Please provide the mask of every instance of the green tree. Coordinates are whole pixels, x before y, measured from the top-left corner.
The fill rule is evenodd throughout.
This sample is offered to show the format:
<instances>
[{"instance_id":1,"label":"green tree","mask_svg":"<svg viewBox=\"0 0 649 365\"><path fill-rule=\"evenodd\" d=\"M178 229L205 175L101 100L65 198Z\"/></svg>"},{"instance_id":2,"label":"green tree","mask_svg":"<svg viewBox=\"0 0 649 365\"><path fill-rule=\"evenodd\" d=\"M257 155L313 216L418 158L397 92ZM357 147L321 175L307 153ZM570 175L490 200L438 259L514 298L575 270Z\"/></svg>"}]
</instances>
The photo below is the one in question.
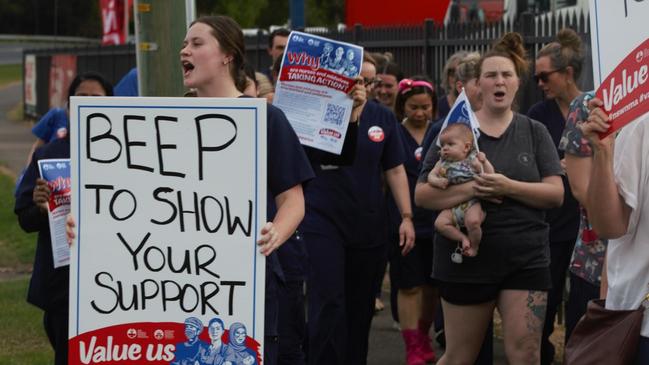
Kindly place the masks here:
<instances>
[{"instance_id":1,"label":"green tree","mask_svg":"<svg viewBox=\"0 0 649 365\"><path fill-rule=\"evenodd\" d=\"M344 22L344 18L345 0L305 0L305 13L307 26L319 26L334 27L339 23Z\"/></svg>"}]
</instances>

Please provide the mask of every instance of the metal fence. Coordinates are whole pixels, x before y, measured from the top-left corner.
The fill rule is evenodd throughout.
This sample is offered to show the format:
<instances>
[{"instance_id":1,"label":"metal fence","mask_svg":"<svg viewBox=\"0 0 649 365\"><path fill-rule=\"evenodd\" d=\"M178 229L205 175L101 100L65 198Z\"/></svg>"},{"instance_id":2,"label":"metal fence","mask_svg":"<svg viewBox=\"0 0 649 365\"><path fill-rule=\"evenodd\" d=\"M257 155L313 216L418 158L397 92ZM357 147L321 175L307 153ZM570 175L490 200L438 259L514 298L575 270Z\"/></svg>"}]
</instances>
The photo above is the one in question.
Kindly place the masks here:
<instances>
[{"instance_id":1,"label":"metal fence","mask_svg":"<svg viewBox=\"0 0 649 365\"><path fill-rule=\"evenodd\" d=\"M581 37L585 46L586 60L579 84L583 90L593 89L592 66L590 62L590 40L588 14L571 13L535 15L524 13L514 21L506 20L493 24L475 23L436 25L431 21L426 21L420 26L389 28L365 28L360 25L345 31L329 31L314 33L318 35L363 46L366 52L391 52L405 75L424 74L433 80L436 85L440 85L442 72L447 59L454 53L460 50L486 52L494 41L507 32L514 31L522 33L531 62L535 59L537 53L543 45L553 40L559 30L566 27L574 29ZM270 67L271 60L267 53L268 36L259 32L257 36L246 38L247 58L259 70ZM533 70L525 80L519 92L518 105L520 111L525 112L533 104L542 98L542 94L532 80Z\"/></svg>"},{"instance_id":2,"label":"metal fence","mask_svg":"<svg viewBox=\"0 0 649 365\"><path fill-rule=\"evenodd\" d=\"M436 85L440 85L442 71L445 63L449 56L459 50L486 52L494 41L509 31L516 31L522 34L531 60L535 58L538 51L543 45L553 40L557 32L564 27L570 27L582 36L587 54L580 85L584 91L592 88L592 66L590 62L590 51L589 20L586 14L571 13L536 15L524 13L514 21L506 20L493 24L475 23L436 25L431 21L426 21L420 26L380 28L365 28L360 25L345 31L325 31L312 33L325 37L361 45L369 52L391 52L406 75L425 74L433 80ZM91 70L101 72L112 82L116 82L131 68L135 66L135 52L134 45L110 47L91 47L41 50L26 50L23 54L35 54L37 58L37 97L38 103L35 116L44 114L48 108L49 70L51 55L64 53L77 55L77 73ZM249 36L245 38L248 61L259 71L270 67L271 59L267 53L268 36L260 31L256 36ZM531 78L531 74L524 82L519 92L518 106L520 111L525 112L534 103L543 97Z\"/></svg>"},{"instance_id":3,"label":"metal fence","mask_svg":"<svg viewBox=\"0 0 649 365\"><path fill-rule=\"evenodd\" d=\"M133 67L136 65L134 45L129 45L102 47L98 45L90 45L79 47L68 47L24 50L23 55L23 64L26 55L34 55L36 60L36 108L29 108L24 102L24 114L29 117L36 118L46 113L50 106L50 72L52 56L57 54L76 55L76 74L91 71L99 72L114 84Z\"/></svg>"}]
</instances>

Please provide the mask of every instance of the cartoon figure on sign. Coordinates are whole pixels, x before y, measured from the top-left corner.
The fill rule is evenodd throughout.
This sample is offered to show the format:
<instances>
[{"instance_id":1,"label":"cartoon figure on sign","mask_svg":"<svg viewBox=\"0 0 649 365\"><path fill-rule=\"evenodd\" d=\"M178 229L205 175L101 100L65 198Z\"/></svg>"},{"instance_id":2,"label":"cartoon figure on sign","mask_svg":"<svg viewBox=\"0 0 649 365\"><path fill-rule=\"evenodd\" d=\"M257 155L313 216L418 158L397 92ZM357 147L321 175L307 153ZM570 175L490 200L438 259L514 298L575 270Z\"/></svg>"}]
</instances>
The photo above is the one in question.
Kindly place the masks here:
<instances>
[{"instance_id":1,"label":"cartoon figure on sign","mask_svg":"<svg viewBox=\"0 0 649 365\"><path fill-rule=\"evenodd\" d=\"M344 66L345 60L342 56L346 53L345 52L343 47L338 47L335 52L335 57L332 61L330 58L329 66L328 64L330 70L337 73L341 73L344 69L345 65Z\"/></svg>"},{"instance_id":2,"label":"cartoon figure on sign","mask_svg":"<svg viewBox=\"0 0 649 365\"><path fill-rule=\"evenodd\" d=\"M230 326L229 331L230 342L229 346L233 353L232 361L232 365L258 365L255 351L245 346L247 335L247 331L245 325L236 321Z\"/></svg>"},{"instance_id":3,"label":"cartoon figure on sign","mask_svg":"<svg viewBox=\"0 0 649 365\"><path fill-rule=\"evenodd\" d=\"M320 66L324 68L328 68L329 63L332 61L331 54L333 50L333 45L332 47L331 43L326 42L323 46L323 50L321 55L320 58Z\"/></svg>"},{"instance_id":4,"label":"cartoon figure on sign","mask_svg":"<svg viewBox=\"0 0 649 365\"><path fill-rule=\"evenodd\" d=\"M349 49L347 50L346 59L344 65L343 75L349 77L354 77L358 72L358 68L355 64L354 60L355 56L354 50L353 49Z\"/></svg>"},{"instance_id":5,"label":"cartoon figure on sign","mask_svg":"<svg viewBox=\"0 0 649 365\"><path fill-rule=\"evenodd\" d=\"M197 317L190 317L185 320L185 334L187 338L185 342L176 344L175 355L175 359L169 364L174 365L195 365L199 356L200 350L208 347L208 345L200 340L199 336L203 329L203 324Z\"/></svg>"},{"instance_id":6,"label":"cartoon figure on sign","mask_svg":"<svg viewBox=\"0 0 649 365\"><path fill-rule=\"evenodd\" d=\"M209 346L200 350L198 361L200 365L233 365L230 360L234 358L234 353L227 344L223 343L222 338L224 331L224 324L222 320L218 318L212 318L208 325L208 331L211 342Z\"/></svg>"}]
</instances>

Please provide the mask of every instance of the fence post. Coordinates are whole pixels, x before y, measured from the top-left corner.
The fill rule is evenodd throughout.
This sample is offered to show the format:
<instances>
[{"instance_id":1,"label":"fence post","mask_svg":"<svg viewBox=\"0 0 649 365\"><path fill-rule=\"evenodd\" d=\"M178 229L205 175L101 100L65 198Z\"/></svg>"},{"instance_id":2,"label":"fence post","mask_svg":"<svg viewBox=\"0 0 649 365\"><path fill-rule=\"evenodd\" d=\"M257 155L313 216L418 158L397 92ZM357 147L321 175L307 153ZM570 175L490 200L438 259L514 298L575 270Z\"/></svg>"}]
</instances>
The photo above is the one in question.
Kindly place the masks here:
<instances>
[{"instance_id":1,"label":"fence post","mask_svg":"<svg viewBox=\"0 0 649 365\"><path fill-rule=\"evenodd\" d=\"M428 77L432 77L432 48L430 44L430 40L432 36L434 29L434 21L431 19L425 19L424 24L424 29L423 52L423 66L424 74L428 76Z\"/></svg>"},{"instance_id":2,"label":"fence post","mask_svg":"<svg viewBox=\"0 0 649 365\"><path fill-rule=\"evenodd\" d=\"M535 30L535 16L529 12L525 12L520 15L518 27L518 31L522 34L524 42L525 48L530 51L530 56L533 60L536 56L535 39L534 39L536 35Z\"/></svg>"},{"instance_id":3,"label":"fence post","mask_svg":"<svg viewBox=\"0 0 649 365\"><path fill-rule=\"evenodd\" d=\"M358 23L357 22L354 26L353 31L353 43L357 45L361 42L362 38L362 33L363 29L362 24Z\"/></svg>"},{"instance_id":4,"label":"fence post","mask_svg":"<svg viewBox=\"0 0 649 365\"><path fill-rule=\"evenodd\" d=\"M525 37L534 36L534 31L535 19L533 13L525 12L520 15L519 32ZM528 43L527 41L526 39L526 43Z\"/></svg>"},{"instance_id":5,"label":"fence post","mask_svg":"<svg viewBox=\"0 0 649 365\"><path fill-rule=\"evenodd\" d=\"M255 68L256 70L260 70L261 58L261 54L260 50L263 49L262 40L263 31L260 29L257 30L256 43L257 46L255 52L256 52L255 63Z\"/></svg>"}]
</instances>

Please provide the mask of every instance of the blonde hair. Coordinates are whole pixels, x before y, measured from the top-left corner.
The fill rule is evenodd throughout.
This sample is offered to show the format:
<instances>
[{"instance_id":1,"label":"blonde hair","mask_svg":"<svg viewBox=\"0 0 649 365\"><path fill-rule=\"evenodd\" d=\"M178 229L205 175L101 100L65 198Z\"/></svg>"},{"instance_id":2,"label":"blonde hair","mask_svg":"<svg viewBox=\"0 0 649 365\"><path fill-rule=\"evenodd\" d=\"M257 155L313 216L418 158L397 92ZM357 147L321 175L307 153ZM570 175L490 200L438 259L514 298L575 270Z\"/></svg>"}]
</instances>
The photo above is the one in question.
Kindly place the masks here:
<instances>
[{"instance_id":1,"label":"blonde hair","mask_svg":"<svg viewBox=\"0 0 649 365\"><path fill-rule=\"evenodd\" d=\"M259 72L255 72L255 74L257 82L257 86L258 96L260 97L264 97L268 94L274 92L274 88L271 82L265 74Z\"/></svg>"}]
</instances>

